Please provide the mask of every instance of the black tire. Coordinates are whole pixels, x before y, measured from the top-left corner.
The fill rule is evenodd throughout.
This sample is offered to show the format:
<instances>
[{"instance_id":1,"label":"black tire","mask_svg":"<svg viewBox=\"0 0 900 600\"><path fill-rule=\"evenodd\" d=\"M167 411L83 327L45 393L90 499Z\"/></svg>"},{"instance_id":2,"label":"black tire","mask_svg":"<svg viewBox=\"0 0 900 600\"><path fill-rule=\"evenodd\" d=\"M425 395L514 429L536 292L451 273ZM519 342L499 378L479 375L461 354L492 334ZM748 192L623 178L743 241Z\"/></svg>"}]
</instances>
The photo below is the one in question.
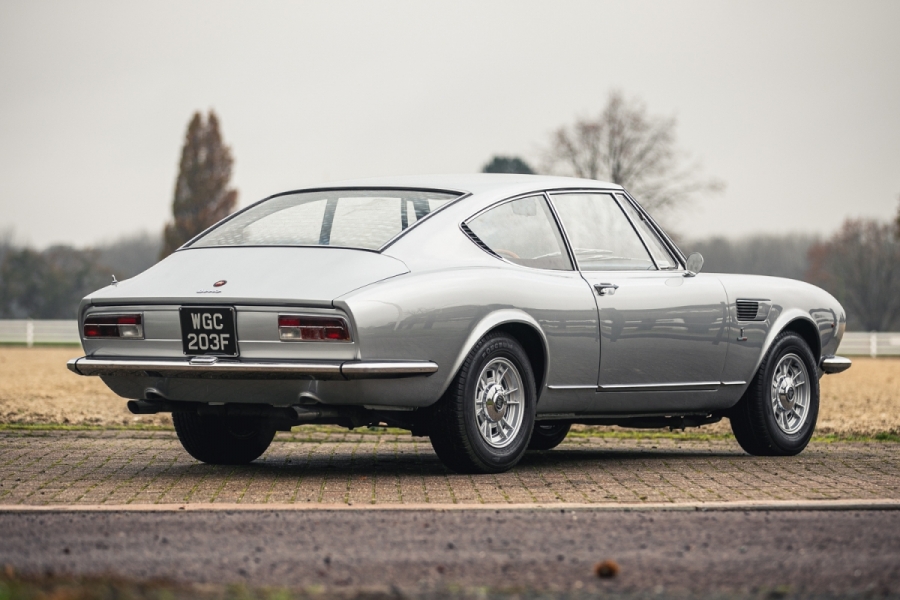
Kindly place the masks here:
<instances>
[{"instance_id":1,"label":"black tire","mask_svg":"<svg viewBox=\"0 0 900 600\"><path fill-rule=\"evenodd\" d=\"M447 391L434 407L431 417L430 437L433 448L442 462L449 468L460 473L497 473L509 470L521 459L527 449L533 428L536 401L535 378L527 355L517 340L503 333L492 333L482 338L470 352ZM483 370L496 360L505 360L515 368L521 381L523 393L520 400L521 422L504 447L498 448L488 443L480 431L476 415L476 389ZM486 426L489 433L497 431L489 422Z\"/></svg>"},{"instance_id":2,"label":"black tire","mask_svg":"<svg viewBox=\"0 0 900 600\"><path fill-rule=\"evenodd\" d=\"M571 428L571 423L555 421L544 421L535 423L530 442L529 441L528 450L550 450L558 446L565 439Z\"/></svg>"},{"instance_id":3,"label":"black tire","mask_svg":"<svg viewBox=\"0 0 900 600\"><path fill-rule=\"evenodd\" d=\"M183 447L194 458L205 463L220 465L235 465L248 464L263 454L269 446L275 435L275 428L258 419L252 418L200 415L188 412L174 412L172 416L176 432Z\"/></svg>"},{"instance_id":4,"label":"black tire","mask_svg":"<svg viewBox=\"0 0 900 600\"><path fill-rule=\"evenodd\" d=\"M741 399L729 413L732 430L740 446L749 454L760 456L787 456L799 454L807 445L815 429L819 406L819 384L816 360L809 346L801 336L792 332L782 332L774 341L762 362L753 380ZM773 408L775 400L772 389L776 368L782 360L790 360L790 355L797 357L805 366L809 388L809 397L804 420L797 431L788 432L777 423Z\"/></svg>"}]
</instances>

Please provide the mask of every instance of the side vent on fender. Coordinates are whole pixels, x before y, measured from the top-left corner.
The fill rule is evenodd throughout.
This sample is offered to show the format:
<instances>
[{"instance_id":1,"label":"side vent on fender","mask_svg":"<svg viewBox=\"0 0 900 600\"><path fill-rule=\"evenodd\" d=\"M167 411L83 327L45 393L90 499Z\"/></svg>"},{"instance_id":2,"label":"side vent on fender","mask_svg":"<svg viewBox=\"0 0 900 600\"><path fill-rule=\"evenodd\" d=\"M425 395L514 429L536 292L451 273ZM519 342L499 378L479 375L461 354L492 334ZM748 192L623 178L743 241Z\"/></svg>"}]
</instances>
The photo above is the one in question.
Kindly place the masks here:
<instances>
[{"instance_id":1,"label":"side vent on fender","mask_svg":"<svg viewBox=\"0 0 900 600\"><path fill-rule=\"evenodd\" d=\"M478 246L483 250L489 254L498 258L500 258L499 255L492 250L469 228L466 223L462 223L460 226L463 232Z\"/></svg>"},{"instance_id":2,"label":"side vent on fender","mask_svg":"<svg viewBox=\"0 0 900 600\"><path fill-rule=\"evenodd\" d=\"M759 306L758 301L736 300L738 320L741 321L753 321L757 317Z\"/></svg>"},{"instance_id":3,"label":"side vent on fender","mask_svg":"<svg viewBox=\"0 0 900 600\"><path fill-rule=\"evenodd\" d=\"M760 302L755 300L737 300L736 303L738 321L753 321L764 320L766 315L764 313L760 319Z\"/></svg>"}]
</instances>

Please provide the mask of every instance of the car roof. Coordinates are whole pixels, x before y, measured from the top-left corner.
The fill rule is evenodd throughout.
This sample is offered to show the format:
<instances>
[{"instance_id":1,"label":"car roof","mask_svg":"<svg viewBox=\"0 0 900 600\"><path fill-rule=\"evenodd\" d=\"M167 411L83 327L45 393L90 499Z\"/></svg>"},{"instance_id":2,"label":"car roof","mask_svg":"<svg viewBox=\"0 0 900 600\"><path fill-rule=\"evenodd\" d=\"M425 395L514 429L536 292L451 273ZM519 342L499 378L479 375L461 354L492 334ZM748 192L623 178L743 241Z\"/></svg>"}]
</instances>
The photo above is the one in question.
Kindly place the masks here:
<instances>
[{"instance_id":1,"label":"car roof","mask_svg":"<svg viewBox=\"0 0 900 600\"><path fill-rule=\"evenodd\" d=\"M504 190L510 190L516 193L532 190L545 189L576 188L582 187L587 188L621 189L620 185L595 180L556 176L488 173L472 173L468 174L449 174L415 175L367 178L334 182L308 189L358 188L375 187L383 188L388 187L430 189L464 192L474 194Z\"/></svg>"}]
</instances>

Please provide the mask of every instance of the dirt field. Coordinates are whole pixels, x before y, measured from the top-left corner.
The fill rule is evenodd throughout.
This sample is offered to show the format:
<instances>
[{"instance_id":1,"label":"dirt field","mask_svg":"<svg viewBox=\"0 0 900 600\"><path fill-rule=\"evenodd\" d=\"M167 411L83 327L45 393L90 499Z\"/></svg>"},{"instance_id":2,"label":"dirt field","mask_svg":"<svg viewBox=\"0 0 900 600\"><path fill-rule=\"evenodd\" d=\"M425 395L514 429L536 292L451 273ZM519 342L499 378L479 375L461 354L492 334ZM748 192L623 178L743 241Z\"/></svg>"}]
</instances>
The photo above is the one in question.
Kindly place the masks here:
<instances>
[{"instance_id":1,"label":"dirt field","mask_svg":"<svg viewBox=\"0 0 900 600\"><path fill-rule=\"evenodd\" d=\"M64 424L119 425L143 424L171 426L171 418L167 415L132 415L126 408L126 400L118 396L108 389L99 378L77 376L66 368L67 360L85 355L78 347L51 348L0 347L0 423Z\"/></svg>"},{"instance_id":2,"label":"dirt field","mask_svg":"<svg viewBox=\"0 0 900 600\"><path fill-rule=\"evenodd\" d=\"M171 426L169 415L136 416L126 411L125 400L110 392L98 378L77 376L66 369L66 360L82 355L79 348L38 348L0 347L0 423L120 425L142 424ZM900 359L855 357L853 367L846 373L822 378L822 401L817 432L821 434L833 433L843 435L871 435L886 432L900 435ZM726 432L730 430L726 421L703 429L712 432Z\"/></svg>"}]
</instances>

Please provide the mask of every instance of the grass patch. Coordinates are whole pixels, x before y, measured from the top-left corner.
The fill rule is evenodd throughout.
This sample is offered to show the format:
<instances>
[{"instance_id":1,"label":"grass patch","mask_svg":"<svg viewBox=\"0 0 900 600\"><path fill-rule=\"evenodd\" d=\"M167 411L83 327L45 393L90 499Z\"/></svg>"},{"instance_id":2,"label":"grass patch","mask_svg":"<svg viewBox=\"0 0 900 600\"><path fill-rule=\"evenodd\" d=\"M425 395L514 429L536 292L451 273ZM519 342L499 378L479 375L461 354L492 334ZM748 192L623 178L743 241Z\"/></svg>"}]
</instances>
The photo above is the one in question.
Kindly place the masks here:
<instances>
[{"instance_id":1,"label":"grass patch","mask_svg":"<svg viewBox=\"0 0 900 600\"><path fill-rule=\"evenodd\" d=\"M506 599L531 600L555 598L578 600L597 597L596 592L551 590L519 585L499 587L463 585L456 582L446 582L435 587L427 586L417 589L400 589L392 585L354 585L334 587L314 584L298 587L257 586L242 584L194 584L165 579L138 580L116 575L83 576L59 575L50 573L18 575L8 564L0 575L0 600L107 600L323 600L338 599L343 600L444 599ZM643 595L626 592L609 596L620 598L644 597Z\"/></svg>"},{"instance_id":2,"label":"grass patch","mask_svg":"<svg viewBox=\"0 0 900 600\"><path fill-rule=\"evenodd\" d=\"M357 598L379 597L362 594L345 594L322 596L323 589L316 587L293 589L273 587L248 586L241 584L190 584L165 579L135 580L115 575L87 576L77 576L46 574L42 575L17 575L11 566L7 566L0 578L0 600L48 600L52 599L69 600L92 600L99 599L120 600L284 600L334 597Z\"/></svg>"},{"instance_id":3,"label":"grass patch","mask_svg":"<svg viewBox=\"0 0 900 600\"><path fill-rule=\"evenodd\" d=\"M836 434L832 434L814 435L812 440L816 442L823 442L827 443L836 442L883 442L896 443L900 442L900 434L889 432L882 432L872 435Z\"/></svg>"},{"instance_id":4,"label":"grass patch","mask_svg":"<svg viewBox=\"0 0 900 600\"><path fill-rule=\"evenodd\" d=\"M568 434L567 439L586 438L627 439L672 439L690 441L733 440L734 436L727 433L708 433L700 431L685 431L633 430L614 430L598 429L592 430L587 425L584 429L574 430Z\"/></svg>"},{"instance_id":5,"label":"grass patch","mask_svg":"<svg viewBox=\"0 0 900 600\"><path fill-rule=\"evenodd\" d=\"M0 423L0 431L174 431L174 427L170 426L150 425L137 423L132 425L104 425L82 424L40 424L18 423Z\"/></svg>"},{"instance_id":6,"label":"grass patch","mask_svg":"<svg viewBox=\"0 0 900 600\"><path fill-rule=\"evenodd\" d=\"M570 432L567 439L571 441L586 440L590 438L648 440L660 439L686 441L732 441L735 437L730 433L709 433L702 431L612 430L584 426ZM126 425L59 424L0 423L0 431L153 431L174 432L174 427L170 426L142 424L138 423ZM309 441L302 434L357 435L370 435L412 436L408 430L390 427L361 427L351 430L334 425L310 425L298 425L288 434L296 437L278 440L289 442L302 442ZM872 435L846 434L836 434L832 433L813 436L812 441L828 443L847 442L877 442L900 443L900 434L893 432L882 432Z\"/></svg>"}]
</instances>

